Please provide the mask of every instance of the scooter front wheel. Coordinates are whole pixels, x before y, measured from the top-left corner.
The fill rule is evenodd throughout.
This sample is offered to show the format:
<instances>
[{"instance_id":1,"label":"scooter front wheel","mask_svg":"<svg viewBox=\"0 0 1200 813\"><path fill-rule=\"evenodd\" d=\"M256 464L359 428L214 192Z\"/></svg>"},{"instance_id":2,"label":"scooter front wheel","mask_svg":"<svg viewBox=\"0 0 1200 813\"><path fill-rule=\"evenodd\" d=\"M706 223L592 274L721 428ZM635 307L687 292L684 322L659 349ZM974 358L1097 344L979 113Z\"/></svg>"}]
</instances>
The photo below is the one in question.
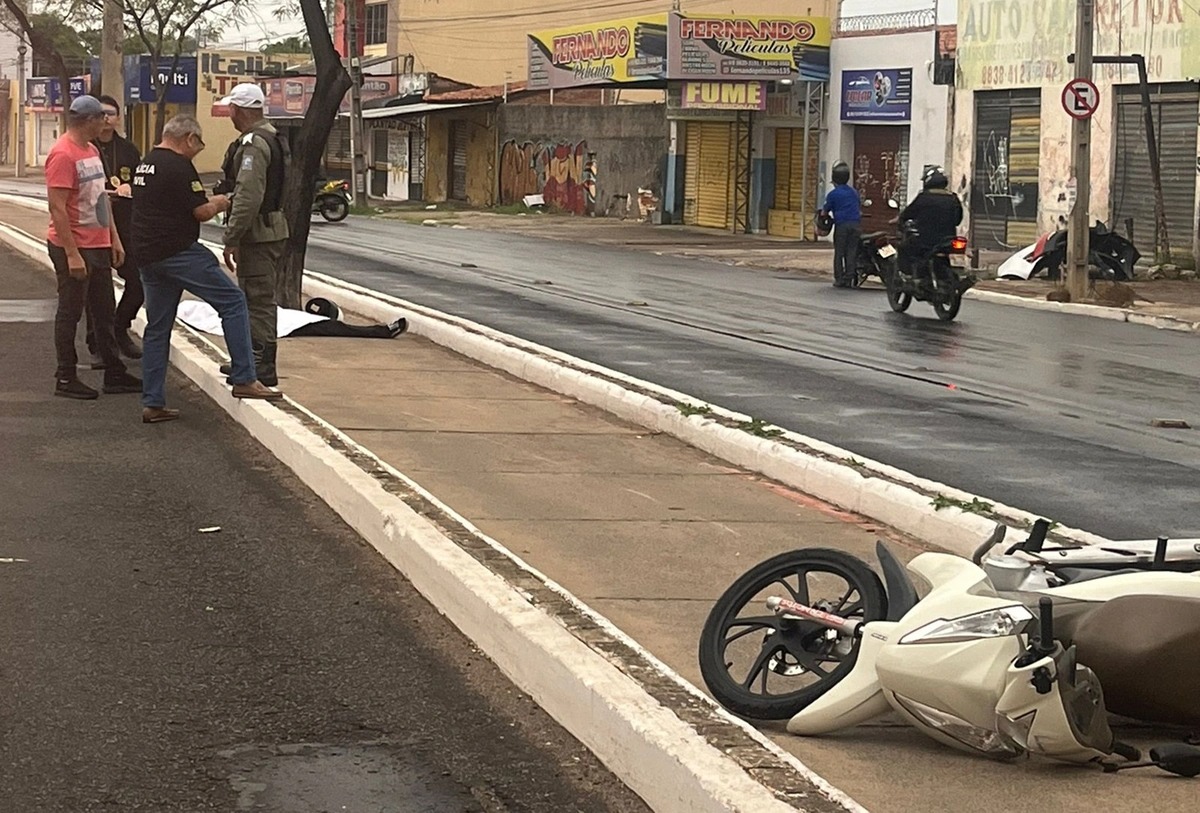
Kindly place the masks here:
<instances>
[{"instance_id":1,"label":"scooter front wheel","mask_svg":"<svg viewBox=\"0 0 1200 813\"><path fill-rule=\"evenodd\" d=\"M866 621L884 619L887 614L887 597L881 580L864 561L842 551L813 548L787 552L760 563L735 581L716 602L703 627L699 649L699 662L705 685L721 705L742 717L758 720L782 720L792 717L837 684L854 667L859 641L810 621L784 619L766 609L766 597L776 595L841 616L861 618Z\"/></svg>"}]
</instances>

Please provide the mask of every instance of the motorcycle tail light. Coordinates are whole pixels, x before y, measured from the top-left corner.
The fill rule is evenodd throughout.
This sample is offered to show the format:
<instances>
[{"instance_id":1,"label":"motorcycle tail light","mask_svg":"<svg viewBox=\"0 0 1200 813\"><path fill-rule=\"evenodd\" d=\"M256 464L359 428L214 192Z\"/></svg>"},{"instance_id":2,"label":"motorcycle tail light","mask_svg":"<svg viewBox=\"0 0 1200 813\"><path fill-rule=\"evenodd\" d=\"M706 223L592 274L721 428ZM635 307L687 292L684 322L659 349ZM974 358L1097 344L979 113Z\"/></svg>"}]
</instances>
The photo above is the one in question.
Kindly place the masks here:
<instances>
[{"instance_id":1,"label":"motorcycle tail light","mask_svg":"<svg viewBox=\"0 0 1200 813\"><path fill-rule=\"evenodd\" d=\"M957 253L965 252L967 245L967 240L963 237L954 237L951 242L951 251Z\"/></svg>"}]
</instances>

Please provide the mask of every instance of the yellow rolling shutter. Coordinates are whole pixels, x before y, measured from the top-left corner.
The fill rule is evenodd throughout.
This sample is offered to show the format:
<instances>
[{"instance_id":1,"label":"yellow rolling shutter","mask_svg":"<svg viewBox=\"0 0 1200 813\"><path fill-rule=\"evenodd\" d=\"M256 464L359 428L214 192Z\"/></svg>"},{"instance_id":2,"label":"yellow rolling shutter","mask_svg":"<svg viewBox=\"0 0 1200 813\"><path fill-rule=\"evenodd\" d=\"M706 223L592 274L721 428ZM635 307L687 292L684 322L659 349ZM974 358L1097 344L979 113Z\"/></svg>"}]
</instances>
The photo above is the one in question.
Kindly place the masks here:
<instances>
[{"instance_id":1,"label":"yellow rolling shutter","mask_svg":"<svg viewBox=\"0 0 1200 813\"><path fill-rule=\"evenodd\" d=\"M697 219L697 225L705 227L728 229L731 221L732 197L732 151L731 124L723 122L706 123L701 124L701 164L699 169Z\"/></svg>"},{"instance_id":2,"label":"yellow rolling shutter","mask_svg":"<svg viewBox=\"0 0 1200 813\"><path fill-rule=\"evenodd\" d=\"M696 225L697 219L697 208L699 192L700 143L700 122L688 122L685 126L685 159L684 208L683 217L685 225Z\"/></svg>"},{"instance_id":3,"label":"yellow rolling shutter","mask_svg":"<svg viewBox=\"0 0 1200 813\"><path fill-rule=\"evenodd\" d=\"M815 228L812 221L817 206L816 195L818 184L819 132L814 130L809 133L807 185L804 167L804 130L796 128L780 128L775 131L775 196L774 207L768 214L768 233L804 239L815 239Z\"/></svg>"},{"instance_id":4,"label":"yellow rolling shutter","mask_svg":"<svg viewBox=\"0 0 1200 813\"><path fill-rule=\"evenodd\" d=\"M733 149L732 124L725 122L707 122L691 121L687 123L684 216L684 224L723 229L728 229L732 221L733 201L732 153Z\"/></svg>"}]
</instances>

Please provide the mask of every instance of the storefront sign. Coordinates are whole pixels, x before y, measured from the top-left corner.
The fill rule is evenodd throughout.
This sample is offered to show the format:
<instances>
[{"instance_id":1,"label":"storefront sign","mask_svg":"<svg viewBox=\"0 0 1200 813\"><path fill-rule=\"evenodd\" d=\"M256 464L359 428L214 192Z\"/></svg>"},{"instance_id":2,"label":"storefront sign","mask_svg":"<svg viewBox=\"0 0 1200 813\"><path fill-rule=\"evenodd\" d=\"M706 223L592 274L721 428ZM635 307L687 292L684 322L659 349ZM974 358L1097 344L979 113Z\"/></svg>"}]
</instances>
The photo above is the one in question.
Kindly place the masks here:
<instances>
[{"instance_id":1,"label":"storefront sign","mask_svg":"<svg viewBox=\"0 0 1200 813\"><path fill-rule=\"evenodd\" d=\"M764 82L717 82L689 81L683 83L681 102L681 109L736 110L750 110L761 111L766 109L766 86Z\"/></svg>"},{"instance_id":2,"label":"storefront sign","mask_svg":"<svg viewBox=\"0 0 1200 813\"><path fill-rule=\"evenodd\" d=\"M1077 6L1076 0L959 0L957 58L961 86L968 89L1031 87L1063 84L1074 75L1074 68L1066 63L1066 56L1074 51L1074 34ZM1095 3L1095 54L1146 54L1150 82L1183 81L1200 74L1200 18L1188 4L1188 0L1135 0L1128 2L1105 1ZM1096 65L1093 78L1099 81L1136 81L1136 69L1130 66Z\"/></svg>"},{"instance_id":3,"label":"storefront sign","mask_svg":"<svg viewBox=\"0 0 1200 813\"><path fill-rule=\"evenodd\" d=\"M210 107L212 117L228 117L228 109L213 104L227 95L238 83L254 81L264 85L270 76L283 74L289 66L302 64L311 60L311 56L306 54L293 54L269 56L240 51L221 51L217 52L202 52L199 56L199 78L200 94L196 105Z\"/></svg>"},{"instance_id":4,"label":"storefront sign","mask_svg":"<svg viewBox=\"0 0 1200 813\"><path fill-rule=\"evenodd\" d=\"M911 120L912 94L912 68L844 71L842 75L841 108L841 120L849 122L906 122Z\"/></svg>"},{"instance_id":5,"label":"storefront sign","mask_svg":"<svg viewBox=\"0 0 1200 813\"><path fill-rule=\"evenodd\" d=\"M661 80L665 77L667 46L667 18L665 13L534 33L528 36L530 89L562 88L611 83L622 84Z\"/></svg>"},{"instance_id":6,"label":"storefront sign","mask_svg":"<svg viewBox=\"0 0 1200 813\"><path fill-rule=\"evenodd\" d=\"M158 67L158 76L157 87L166 87L166 102L178 104L196 104L197 61L196 57L180 57L172 78L171 69L173 57L163 57ZM140 102L153 103L157 101L156 83L151 81L151 71L150 56L142 55L135 74L131 75L128 64L126 68L127 96L128 103L135 104Z\"/></svg>"},{"instance_id":7,"label":"storefront sign","mask_svg":"<svg viewBox=\"0 0 1200 813\"><path fill-rule=\"evenodd\" d=\"M266 116L272 118L297 118L305 116L315 90L316 76L295 76L269 79L264 82L264 91L266 98ZM364 102L422 92L428 85L428 74L398 76L365 75L361 89L361 97ZM340 106L340 112L347 112L350 108L350 97L347 93Z\"/></svg>"},{"instance_id":8,"label":"storefront sign","mask_svg":"<svg viewBox=\"0 0 1200 813\"><path fill-rule=\"evenodd\" d=\"M831 25L828 17L768 17L752 15L722 16L686 16L672 11L669 18L667 72L670 79L704 79L726 81L742 81L788 77L812 81L828 81L830 76Z\"/></svg>"},{"instance_id":9,"label":"storefront sign","mask_svg":"<svg viewBox=\"0 0 1200 813\"><path fill-rule=\"evenodd\" d=\"M61 83L57 78L47 77L34 77L26 79L25 105L31 110L37 112L61 111L62 107ZM69 93L71 101L88 93L89 77L75 77L70 79Z\"/></svg>"}]
</instances>

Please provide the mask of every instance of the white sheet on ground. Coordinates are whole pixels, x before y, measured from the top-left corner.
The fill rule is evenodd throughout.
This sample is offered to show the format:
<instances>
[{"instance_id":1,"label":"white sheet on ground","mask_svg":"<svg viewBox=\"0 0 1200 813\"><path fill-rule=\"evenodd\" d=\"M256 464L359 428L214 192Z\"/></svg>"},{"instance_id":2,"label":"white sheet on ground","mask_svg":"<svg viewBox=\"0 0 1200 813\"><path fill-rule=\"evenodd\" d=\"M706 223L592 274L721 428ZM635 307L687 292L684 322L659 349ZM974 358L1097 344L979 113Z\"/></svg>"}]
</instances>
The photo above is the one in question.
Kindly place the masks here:
<instances>
[{"instance_id":1,"label":"white sheet on ground","mask_svg":"<svg viewBox=\"0 0 1200 813\"><path fill-rule=\"evenodd\" d=\"M195 330L214 335L223 336L222 324L219 316L213 307L203 301L195 300L187 300L180 303L177 313L177 318ZM281 308L277 308L277 335L284 338L304 325L327 320L327 317L310 314L305 311Z\"/></svg>"}]
</instances>

